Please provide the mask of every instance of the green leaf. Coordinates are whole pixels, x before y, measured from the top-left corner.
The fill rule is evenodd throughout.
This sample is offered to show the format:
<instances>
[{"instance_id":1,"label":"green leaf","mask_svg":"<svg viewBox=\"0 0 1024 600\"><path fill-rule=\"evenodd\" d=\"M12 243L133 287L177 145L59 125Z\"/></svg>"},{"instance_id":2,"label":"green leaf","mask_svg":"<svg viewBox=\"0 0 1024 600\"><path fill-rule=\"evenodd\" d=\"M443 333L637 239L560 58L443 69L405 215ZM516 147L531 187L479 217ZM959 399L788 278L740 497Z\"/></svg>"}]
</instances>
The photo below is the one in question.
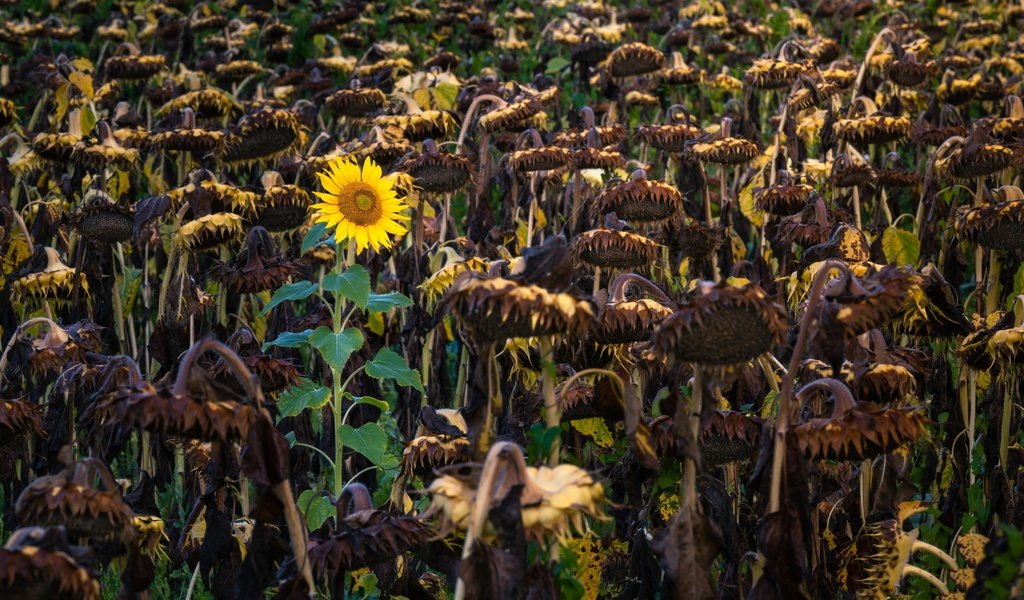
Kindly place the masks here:
<instances>
[{"instance_id":1,"label":"green leaf","mask_svg":"<svg viewBox=\"0 0 1024 600\"><path fill-rule=\"evenodd\" d=\"M80 114L80 121L81 133L83 136L91 133L97 122L96 116L91 106L87 105L82 107Z\"/></svg>"},{"instance_id":2,"label":"green leaf","mask_svg":"<svg viewBox=\"0 0 1024 600\"><path fill-rule=\"evenodd\" d=\"M280 334L272 341L266 342L261 346L264 352L272 347L293 348L299 348L309 343L309 338L313 330L305 330L301 332L285 332Z\"/></svg>"},{"instance_id":3,"label":"green leaf","mask_svg":"<svg viewBox=\"0 0 1024 600\"><path fill-rule=\"evenodd\" d=\"M303 238L300 249L300 256L303 255L311 249L320 243L326 232L327 228L325 223L316 223L309 229Z\"/></svg>"},{"instance_id":4,"label":"green leaf","mask_svg":"<svg viewBox=\"0 0 1024 600\"><path fill-rule=\"evenodd\" d=\"M396 308L404 308L412 305L412 300L403 294L396 292L383 294L371 293L367 303L366 310L370 312L384 312Z\"/></svg>"},{"instance_id":5,"label":"green leaf","mask_svg":"<svg viewBox=\"0 0 1024 600\"><path fill-rule=\"evenodd\" d=\"M318 284L307 281L294 282L296 283L287 284L276 290L271 298L262 311L260 315L266 315L276 306L286 301L295 301L307 298L315 293L318 288Z\"/></svg>"},{"instance_id":6,"label":"green leaf","mask_svg":"<svg viewBox=\"0 0 1024 600\"><path fill-rule=\"evenodd\" d=\"M1013 287L1007 303L1008 309L1012 310L1016 297L1024 292L1024 264L1022 264L1015 273L1013 280Z\"/></svg>"},{"instance_id":7,"label":"green leaf","mask_svg":"<svg viewBox=\"0 0 1024 600\"><path fill-rule=\"evenodd\" d=\"M296 503L299 510L305 514L309 530L314 531L320 528L328 519L336 514L336 510L328 497L315 490L305 490L299 496Z\"/></svg>"},{"instance_id":8,"label":"green leaf","mask_svg":"<svg viewBox=\"0 0 1024 600\"><path fill-rule=\"evenodd\" d=\"M366 404L374 406L383 411L388 411L390 408L389 404L385 401L373 397L365 396L355 396L346 393L345 396L351 400L354 404Z\"/></svg>"},{"instance_id":9,"label":"green leaf","mask_svg":"<svg viewBox=\"0 0 1024 600\"><path fill-rule=\"evenodd\" d=\"M326 276L323 281L323 289L339 295L353 302L361 309L366 309L370 293L370 282L369 275L365 268L360 265L353 265L341 274L332 273Z\"/></svg>"},{"instance_id":10,"label":"green leaf","mask_svg":"<svg viewBox=\"0 0 1024 600\"><path fill-rule=\"evenodd\" d=\"M328 364L336 371L342 371L351 354L362 347L364 340L362 332L354 328L347 329L337 334L328 327L321 326L310 334L309 343L318 350Z\"/></svg>"},{"instance_id":11,"label":"green leaf","mask_svg":"<svg viewBox=\"0 0 1024 600\"><path fill-rule=\"evenodd\" d=\"M303 378L300 382L281 393L277 400L277 404L281 418L296 416L309 409L319 409L326 405L330 397L330 390L326 387L318 386L308 379Z\"/></svg>"},{"instance_id":12,"label":"green leaf","mask_svg":"<svg viewBox=\"0 0 1024 600\"><path fill-rule=\"evenodd\" d=\"M424 390L419 372L410 368L404 358L389 348L382 348L376 355L373 360L366 364L365 373L377 379L393 379L398 385L414 387L423 394Z\"/></svg>"},{"instance_id":13,"label":"green leaf","mask_svg":"<svg viewBox=\"0 0 1024 600\"><path fill-rule=\"evenodd\" d=\"M889 226L883 234L882 245L886 260L890 263L902 266L906 265L915 266L920 255L920 241L912 232L899 229L894 226Z\"/></svg>"},{"instance_id":14,"label":"green leaf","mask_svg":"<svg viewBox=\"0 0 1024 600\"><path fill-rule=\"evenodd\" d=\"M341 427L341 438L344 445L367 458L376 466L383 466L388 463L387 445L388 441L387 436L383 428L376 423L367 423L357 428L344 423Z\"/></svg>"},{"instance_id":15,"label":"green leaf","mask_svg":"<svg viewBox=\"0 0 1024 600\"><path fill-rule=\"evenodd\" d=\"M554 57L547 62L545 73L549 75L555 75L571 64L570 61L562 57Z\"/></svg>"}]
</instances>

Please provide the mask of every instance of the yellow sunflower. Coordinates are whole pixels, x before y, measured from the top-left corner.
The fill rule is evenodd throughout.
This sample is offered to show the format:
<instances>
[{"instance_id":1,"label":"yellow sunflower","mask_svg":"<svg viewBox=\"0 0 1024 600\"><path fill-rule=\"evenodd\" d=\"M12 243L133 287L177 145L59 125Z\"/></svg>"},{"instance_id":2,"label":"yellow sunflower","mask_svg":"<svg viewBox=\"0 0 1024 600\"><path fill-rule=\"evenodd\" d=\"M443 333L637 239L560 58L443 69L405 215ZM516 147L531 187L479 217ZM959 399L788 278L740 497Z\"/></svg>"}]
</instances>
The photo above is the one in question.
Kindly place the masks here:
<instances>
[{"instance_id":1,"label":"yellow sunflower","mask_svg":"<svg viewBox=\"0 0 1024 600\"><path fill-rule=\"evenodd\" d=\"M335 229L335 238L339 243L346 239L355 240L359 253L369 246L378 252L381 246L389 249L392 245L392 235L406 234L407 228L399 221L409 221L408 217L401 212L409 207L396 195L394 175L383 176L381 167L370 158L366 158L361 167L351 156L337 158L328 163L327 170L317 173L325 192L314 192L323 201L312 206L317 212L316 223L325 223L328 229Z\"/></svg>"}]
</instances>

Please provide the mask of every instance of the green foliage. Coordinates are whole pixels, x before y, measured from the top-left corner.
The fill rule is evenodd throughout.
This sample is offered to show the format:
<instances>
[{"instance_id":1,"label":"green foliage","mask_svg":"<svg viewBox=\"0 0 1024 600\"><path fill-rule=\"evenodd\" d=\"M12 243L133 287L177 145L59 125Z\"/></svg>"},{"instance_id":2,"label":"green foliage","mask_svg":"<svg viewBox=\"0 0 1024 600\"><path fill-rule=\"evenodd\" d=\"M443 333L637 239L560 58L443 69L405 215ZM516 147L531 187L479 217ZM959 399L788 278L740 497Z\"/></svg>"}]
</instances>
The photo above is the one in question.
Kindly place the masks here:
<instances>
[{"instance_id":1,"label":"green foliage","mask_svg":"<svg viewBox=\"0 0 1024 600\"><path fill-rule=\"evenodd\" d=\"M916 266L920 255L921 247L920 241L913 232L900 229L895 226L890 226L883 232L882 246L887 261L898 266Z\"/></svg>"},{"instance_id":2,"label":"green foliage","mask_svg":"<svg viewBox=\"0 0 1024 600\"><path fill-rule=\"evenodd\" d=\"M362 347L364 340L361 330L352 328L336 333L327 327L321 326L309 335L309 344L318 350L321 355L331 368L339 372L345 367L351 354Z\"/></svg>"},{"instance_id":3,"label":"green foliage","mask_svg":"<svg viewBox=\"0 0 1024 600\"><path fill-rule=\"evenodd\" d=\"M342 274L332 273L324 277L322 286L325 291L329 291L342 297L352 302L361 309L366 309L370 294L370 280L369 275L365 268L360 265L353 265Z\"/></svg>"},{"instance_id":4,"label":"green foliage","mask_svg":"<svg viewBox=\"0 0 1024 600\"><path fill-rule=\"evenodd\" d=\"M315 531L321 528L327 520L336 514L336 510L329 497L325 494L321 492L313 490L305 490L299 496L296 502L299 511L305 515L307 525L310 531Z\"/></svg>"},{"instance_id":5,"label":"green foliage","mask_svg":"<svg viewBox=\"0 0 1024 600\"><path fill-rule=\"evenodd\" d=\"M330 398L330 390L323 386L318 386L309 379L303 378L300 382L281 393L277 400L277 405L281 418L296 416L309 409L319 409L326 405Z\"/></svg>"},{"instance_id":6,"label":"green foliage","mask_svg":"<svg viewBox=\"0 0 1024 600\"><path fill-rule=\"evenodd\" d=\"M424 390L421 377L419 372L410 368L404 358L389 348L382 348L372 360L366 364L366 373L377 379L393 379L398 385L415 388L423 394Z\"/></svg>"}]
</instances>

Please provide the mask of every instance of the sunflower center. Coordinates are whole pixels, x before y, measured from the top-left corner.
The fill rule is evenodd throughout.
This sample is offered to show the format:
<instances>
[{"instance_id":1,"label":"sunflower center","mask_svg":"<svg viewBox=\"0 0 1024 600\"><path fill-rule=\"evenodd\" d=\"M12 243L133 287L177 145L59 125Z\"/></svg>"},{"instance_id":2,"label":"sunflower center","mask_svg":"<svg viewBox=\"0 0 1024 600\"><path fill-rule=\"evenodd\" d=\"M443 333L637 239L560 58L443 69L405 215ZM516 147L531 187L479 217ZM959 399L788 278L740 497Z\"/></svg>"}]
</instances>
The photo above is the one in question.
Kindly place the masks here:
<instances>
[{"instance_id":1,"label":"sunflower center","mask_svg":"<svg viewBox=\"0 0 1024 600\"><path fill-rule=\"evenodd\" d=\"M362 182L353 182L344 188L338 199L338 208L346 219L358 225L364 226L376 223L382 215L382 209L380 199L372 187Z\"/></svg>"}]
</instances>

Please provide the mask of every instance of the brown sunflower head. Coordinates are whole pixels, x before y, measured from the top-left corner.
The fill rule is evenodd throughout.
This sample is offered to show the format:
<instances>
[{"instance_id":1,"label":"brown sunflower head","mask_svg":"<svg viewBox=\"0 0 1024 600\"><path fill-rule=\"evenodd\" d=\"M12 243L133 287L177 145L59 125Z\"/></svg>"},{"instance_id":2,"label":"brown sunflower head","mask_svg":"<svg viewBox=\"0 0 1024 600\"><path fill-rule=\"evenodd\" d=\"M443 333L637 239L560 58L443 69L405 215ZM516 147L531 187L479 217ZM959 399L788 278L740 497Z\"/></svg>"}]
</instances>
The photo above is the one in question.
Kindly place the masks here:
<instances>
[{"instance_id":1,"label":"brown sunflower head","mask_svg":"<svg viewBox=\"0 0 1024 600\"><path fill-rule=\"evenodd\" d=\"M415 475L426 476L436 468L464 462L472 458L472 450L468 437L468 427L460 411L451 409L436 409L426 404L420 411L419 424L413 439L405 445L401 463L402 473L407 477Z\"/></svg>"},{"instance_id":2,"label":"brown sunflower head","mask_svg":"<svg viewBox=\"0 0 1024 600\"><path fill-rule=\"evenodd\" d=\"M669 114L674 116L681 113L682 121L674 118L669 123L663 124L644 125L637 128L636 133L640 140L660 150L673 153L680 153L684 151L687 142L704 136L704 131L698 126L691 123L689 117L681 107L674 106L669 108Z\"/></svg>"},{"instance_id":3,"label":"brown sunflower head","mask_svg":"<svg viewBox=\"0 0 1024 600\"><path fill-rule=\"evenodd\" d=\"M682 194L674 187L662 181L647 179L646 174L643 170L636 170L628 181L620 181L603 191L593 205L593 209L599 214L615 213L618 218L626 221L645 222L663 221L672 217L681 209L683 201Z\"/></svg>"},{"instance_id":4,"label":"brown sunflower head","mask_svg":"<svg viewBox=\"0 0 1024 600\"><path fill-rule=\"evenodd\" d=\"M231 349L216 341L207 338L191 347L179 364L178 375L173 385L165 382L154 384L144 380L134 363L128 364L129 376L127 383L101 395L80 418L82 422L102 426L114 425L182 438L213 442L232 442L246 439L250 428L257 419L258 410L255 406L231 397L222 397L220 391L207 384L196 387L191 379L194 373L201 379L198 368L193 365L201 355L213 347L220 356L233 364L232 371L246 389L246 395L252 397L252 376Z\"/></svg>"},{"instance_id":5,"label":"brown sunflower head","mask_svg":"<svg viewBox=\"0 0 1024 600\"><path fill-rule=\"evenodd\" d=\"M633 270L645 268L656 260L659 247L657 243L642 235L626 231L606 228L599 228L583 232L574 238L571 247L572 256L575 261L602 268Z\"/></svg>"},{"instance_id":6,"label":"brown sunflower head","mask_svg":"<svg viewBox=\"0 0 1024 600\"><path fill-rule=\"evenodd\" d=\"M570 56L573 62L577 63L585 67L591 67L597 65L605 60L615 47L614 45L601 39L601 38L592 32L588 32L582 36L578 42L574 43L570 51Z\"/></svg>"},{"instance_id":7,"label":"brown sunflower head","mask_svg":"<svg viewBox=\"0 0 1024 600\"><path fill-rule=\"evenodd\" d=\"M748 163L760 154L760 150L755 142L743 138L731 136L732 118L723 117L719 129L715 132L693 141L688 147L690 154L700 162L719 165L738 165Z\"/></svg>"},{"instance_id":8,"label":"brown sunflower head","mask_svg":"<svg viewBox=\"0 0 1024 600\"><path fill-rule=\"evenodd\" d=\"M374 123L382 128L395 127L402 131L407 139L414 142L429 138L436 139L448 139L452 133L458 129L458 124L450 112L441 110L427 110L419 113L404 115L382 115L375 118Z\"/></svg>"},{"instance_id":9,"label":"brown sunflower head","mask_svg":"<svg viewBox=\"0 0 1024 600\"><path fill-rule=\"evenodd\" d=\"M842 269L839 277L829 282L824 293L825 300L821 305L823 325L821 335L837 335L849 339L874 329L883 327L900 312L909 291L914 282L911 272L893 265L886 265L879 269L869 266L861 276L854 275L849 269Z\"/></svg>"},{"instance_id":10,"label":"brown sunflower head","mask_svg":"<svg viewBox=\"0 0 1024 600\"><path fill-rule=\"evenodd\" d=\"M92 189L83 199L80 207L71 215L70 220L78 233L84 238L90 241L102 244L111 244L125 242L131 238L133 227L133 211L131 207L116 202L106 194Z\"/></svg>"},{"instance_id":11,"label":"brown sunflower head","mask_svg":"<svg viewBox=\"0 0 1024 600\"><path fill-rule=\"evenodd\" d=\"M787 110L795 112L824 106L841 92L841 87L837 84L822 77L816 80L806 75L801 75L799 79L801 86L789 95L787 102Z\"/></svg>"},{"instance_id":12,"label":"brown sunflower head","mask_svg":"<svg viewBox=\"0 0 1024 600\"><path fill-rule=\"evenodd\" d=\"M830 416L813 418L792 428L791 432L804 455L813 460L861 460L875 457L894 450L905 444L913 442L927 435L925 427L929 420L915 408L881 408L870 402L854 402L852 394L844 384L835 379L820 379L804 386L798 393L798 397L827 390L833 399L833 409Z\"/></svg>"},{"instance_id":13,"label":"brown sunflower head","mask_svg":"<svg viewBox=\"0 0 1024 600\"><path fill-rule=\"evenodd\" d=\"M440 152L434 140L428 139L423 141L423 151L407 163L401 165L401 169L410 174L413 178L415 186L425 191L435 193L451 193L460 189L468 183L473 165L467 157L445 152Z\"/></svg>"},{"instance_id":14,"label":"brown sunflower head","mask_svg":"<svg viewBox=\"0 0 1024 600\"><path fill-rule=\"evenodd\" d=\"M906 51L902 56L888 64L885 69L889 79L901 87L917 87L938 73L938 67L934 60L920 61L914 51Z\"/></svg>"},{"instance_id":15,"label":"brown sunflower head","mask_svg":"<svg viewBox=\"0 0 1024 600\"><path fill-rule=\"evenodd\" d=\"M965 241L977 244L985 248L1008 251L1018 250L1024 247L1024 195L1017 189L1010 194L1017 197L1014 199L975 206L960 207L955 223L955 229L958 237Z\"/></svg>"},{"instance_id":16,"label":"brown sunflower head","mask_svg":"<svg viewBox=\"0 0 1024 600\"><path fill-rule=\"evenodd\" d=\"M248 233L244 248L233 260L217 265L212 272L213 276L228 288L237 293L249 293L254 294L278 288L287 282L299 269L299 262L284 258L277 250L268 230L260 226L253 226Z\"/></svg>"},{"instance_id":17,"label":"brown sunflower head","mask_svg":"<svg viewBox=\"0 0 1024 600\"><path fill-rule=\"evenodd\" d=\"M946 171L955 178L972 180L1000 173L1018 162L1016 152L1009 148L992 140L990 133L983 128L974 127L965 139L958 143L954 140L949 140L942 146L950 145L948 154L937 150L936 169Z\"/></svg>"},{"instance_id":18,"label":"brown sunflower head","mask_svg":"<svg viewBox=\"0 0 1024 600\"><path fill-rule=\"evenodd\" d=\"M339 90L327 98L325 105L332 113L347 117L362 118L386 106L387 99L383 91L377 88L354 85L351 89L345 89Z\"/></svg>"},{"instance_id":19,"label":"brown sunflower head","mask_svg":"<svg viewBox=\"0 0 1024 600\"><path fill-rule=\"evenodd\" d=\"M703 76L702 70L687 64L684 60L681 52L673 52L671 58L671 64L658 73L658 77L662 83L670 85L690 85L699 83Z\"/></svg>"},{"instance_id":20,"label":"brown sunflower head","mask_svg":"<svg viewBox=\"0 0 1024 600\"><path fill-rule=\"evenodd\" d=\"M814 190L813 186L802 183L797 183L788 171L782 170L777 173L775 183L766 187L753 190L757 208L767 213L778 216L789 216L799 213L807 204Z\"/></svg>"},{"instance_id":21,"label":"brown sunflower head","mask_svg":"<svg viewBox=\"0 0 1024 600\"><path fill-rule=\"evenodd\" d=\"M343 490L337 501L337 513L334 530L326 540L318 541L310 550L309 556L314 572L321 576L343 577L345 573L364 567L371 567L394 558L417 546L424 545L434 532L417 517L391 514L374 508L369 492L361 483L350 483Z\"/></svg>"},{"instance_id":22,"label":"brown sunflower head","mask_svg":"<svg viewBox=\"0 0 1024 600\"><path fill-rule=\"evenodd\" d=\"M544 104L540 99L533 97L528 97L495 108L482 115L479 120L479 126L482 131L489 133L500 131L515 131L525 129L531 120L543 110Z\"/></svg>"},{"instance_id":23,"label":"brown sunflower head","mask_svg":"<svg viewBox=\"0 0 1024 600\"><path fill-rule=\"evenodd\" d=\"M242 164L274 160L298 147L302 143L303 133L299 121L292 112L280 109L265 108L253 113L242 117L227 137L220 158L226 163L231 164L238 163Z\"/></svg>"},{"instance_id":24,"label":"brown sunflower head","mask_svg":"<svg viewBox=\"0 0 1024 600\"><path fill-rule=\"evenodd\" d=\"M890 189L899 188L914 188L922 182L921 176L915 171L907 168L903 165L902 160L898 153L894 152L890 152L883 159L882 164L882 168L877 171L878 183Z\"/></svg>"},{"instance_id":25,"label":"brown sunflower head","mask_svg":"<svg viewBox=\"0 0 1024 600\"><path fill-rule=\"evenodd\" d=\"M841 153L833 160L829 179L831 184L838 188L850 188L872 183L878 178L875 171L859 152L852 148L848 148L848 152Z\"/></svg>"},{"instance_id":26,"label":"brown sunflower head","mask_svg":"<svg viewBox=\"0 0 1024 600\"><path fill-rule=\"evenodd\" d=\"M249 371L258 378L262 389L270 394L274 394L294 385L301 384L301 374L297 365L291 360L278 358L263 352L255 334L250 328L242 326L228 338L227 344L239 357ZM210 373L217 381L226 385L238 394L246 391L232 371L231 363L220 357L210 369Z\"/></svg>"},{"instance_id":27,"label":"brown sunflower head","mask_svg":"<svg viewBox=\"0 0 1024 600\"><path fill-rule=\"evenodd\" d=\"M702 419L698 443L703 464L714 467L751 458L759 447L763 420L757 417L746 415L740 412L727 410L715 410L706 418Z\"/></svg>"},{"instance_id":28,"label":"brown sunflower head","mask_svg":"<svg viewBox=\"0 0 1024 600\"><path fill-rule=\"evenodd\" d=\"M24 598L45 598L87 600L98 600L102 598L98 575L86 566L90 562L87 548L69 545L64 528L59 526L47 529L32 527L19 529L14 532L0 551L0 589L13 591Z\"/></svg>"},{"instance_id":29,"label":"brown sunflower head","mask_svg":"<svg viewBox=\"0 0 1024 600\"><path fill-rule=\"evenodd\" d=\"M623 344L646 341L661 322L673 312L673 304L661 289L648 280L635 274L628 273L619 276L610 284L608 300L599 312L592 334L593 339L601 344ZM627 296L627 289L637 289L644 293L637 296Z\"/></svg>"},{"instance_id":30,"label":"brown sunflower head","mask_svg":"<svg viewBox=\"0 0 1024 600\"><path fill-rule=\"evenodd\" d=\"M584 334L594 319L594 311L590 303L576 298L568 293L552 292L539 286L499 277L489 278L468 270L459 275L441 302L441 307L455 314L479 342L498 342L517 337L537 337L562 333Z\"/></svg>"},{"instance_id":31,"label":"brown sunflower head","mask_svg":"<svg viewBox=\"0 0 1024 600\"><path fill-rule=\"evenodd\" d=\"M609 73L612 77L619 78L642 75L660 70L666 62L666 57L661 51L641 42L632 42L620 46L611 52L606 61Z\"/></svg>"},{"instance_id":32,"label":"brown sunflower head","mask_svg":"<svg viewBox=\"0 0 1024 600\"><path fill-rule=\"evenodd\" d=\"M289 231L307 224L310 208L313 202L308 192L299 186L288 184L284 184L279 174L268 170L263 176L264 191L263 196L257 204L255 223L273 232Z\"/></svg>"},{"instance_id":33,"label":"brown sunflower head","mask_svg":"<svg viewBox=\"0 0 1024 600\"><path fill-rule=\"evenodd\" d=\"M180 114L180 126L175 128L156 132L151 132L146 141L146 146L150 149L163 151L182 152L190 152L198 154L203 154L219 151L225 142L226 136L222 131L205 129L196 126L195 113L192 108L184 108Z\"/></svg>"},{"instance_id":34,"label":"brown sunflower head","mask_svg":"<svg viewBox=\"0 0 1024 600\"><path fill-rule=\"evenodd\" d=\"M566 166L570 160L570 153L565 147L554 145L547 146L543 145L539 133L534 129L530 129L520 138L530 140L532 147L517 149L507 154L504 159L510 170L515 173L527 173L539 171L547 171L557 169Z\"/></svg>"},{"instance_id":35,"label":"brown sunflower head","mask_svg":"<svg viewBox=\"0 0 1024 600\"><path fill-rule=\"evenodd\" d=\"M10 400L0 400L0 447L27 436L40 437L44 435L41 416L43 406L34 404L25 400L14 399Z\"/></svg>"},{"instance_id":36,"label":"brown sunflower head","mask_svg":"<svg viewBox=\"0 0 1024 600\"><path fill-rule=\"evenodd\" d=\"M833 128L834 133L838 139L855 144L883 144L899 141L909 136L911 128L910 119L904 116L894 116L878 111L874 101L860 95L851 105L847 118L840 118L834 123Z\"/></svg>"},{"instance_id":37,"label":"brown sunflower head","mask_svg":"<svg viewBox=\"0 0 1024 600\"><path fill-rule=\"evenodd\" d=\"M157 115L164 115L187 108L192 108L201 118L212 119L235 115L241 111L241 107L226 91L213 87L205 87L199 90L186 92L168 101L157 111Z\"/></svg>"},{"instance_id":38,"label":"brown sunflower head","mask_svg":"<svg viewBox=\"0 0 1024 600\"><path fill-rule=\"evenodd\" d=\"M166 68L166 57L159 54L143 55L136 45L128 43L119 45L115 53L104 61L103 68L108 78L114 79L135 80L148 79L154 76Z\"/></svg>"},{"instance_id":39,"label":"brown sunflower head","mask_svg":"<svg viewBox=\"0 0 1024 600\"><path fill-rule=\"evenodd\" d=\"M57 474L40 477L28 485L19 496L15 504L15 511L21 523L42 526L64 526L71 537L95 540L126 539L131 534L133 513L123 500L121 490L114 480L108 468L96 458L72 462ZM94 479L100 482L99 488L94 486Z\"/></svg>"},{"instance_id":40,"label":"brown sunflower head","mask_svg":"<svg viewBox=\"0 0 1024 600\"><path fill-rule=\"evenodd\" d=\"M805 71L805 66L799 62L792 62L784 59L760 58L754 61L744 74L744 80L747 85L759 89L775 89L787 87L793 84Z\"/></svg>"},{"instance_id":41,"label":"brown sunflower head","mask_svg":"<svg viewBox=\"0 0 1024 600\"><path fill-rule=\"evenodd\" d=\"M787 316L784 308L773 302L761 288L753 284L739 287L727 283L713 284L703 281L675 312L663 321L652 337L652 346L656 353L665 359L696 363L701 365L727 367L747 362L770 350L784 340L788 329Z\"/></svg>"}]
</instances>

